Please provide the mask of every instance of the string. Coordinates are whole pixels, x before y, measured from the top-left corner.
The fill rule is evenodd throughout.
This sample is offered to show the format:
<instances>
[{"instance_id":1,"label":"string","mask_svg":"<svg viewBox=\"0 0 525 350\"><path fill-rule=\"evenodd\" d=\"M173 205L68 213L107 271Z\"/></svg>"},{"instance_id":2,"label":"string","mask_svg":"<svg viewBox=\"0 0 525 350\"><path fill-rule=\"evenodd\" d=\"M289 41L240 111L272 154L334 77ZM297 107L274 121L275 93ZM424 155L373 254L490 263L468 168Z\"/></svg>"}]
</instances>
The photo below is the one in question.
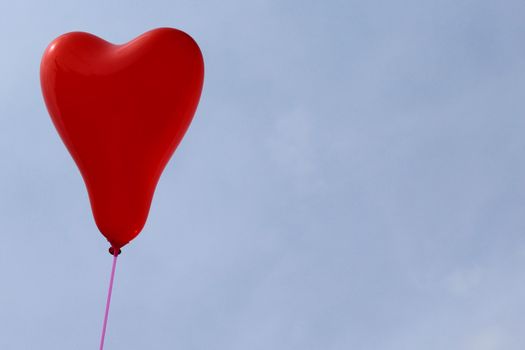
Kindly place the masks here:
<instances>
[{"instance_id":1,"label":"string","mask_svg":"<svg viewBox=\"0 0 525 350\"><path fill-rule=\"evenodd\" d=\"M101 338L100 345L100 350L103 350L107 324L109 313L111 299L114 279L116 267L117 259L119 253L119 249L113 249L113 263L111 273L109 286L106 305L104 318Z\"/></svg>"}]
</instances>

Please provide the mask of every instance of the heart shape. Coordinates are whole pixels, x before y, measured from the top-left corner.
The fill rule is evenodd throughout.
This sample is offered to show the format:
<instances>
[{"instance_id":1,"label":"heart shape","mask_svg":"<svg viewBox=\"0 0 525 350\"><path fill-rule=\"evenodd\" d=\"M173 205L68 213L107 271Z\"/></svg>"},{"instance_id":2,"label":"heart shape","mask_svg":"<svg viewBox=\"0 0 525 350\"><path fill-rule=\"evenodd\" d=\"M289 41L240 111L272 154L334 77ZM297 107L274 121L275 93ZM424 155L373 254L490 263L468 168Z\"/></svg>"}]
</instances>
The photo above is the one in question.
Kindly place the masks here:
<instances>
[{"instance_id":1,"label":"heart shape","mask_svg":"<svg viewBox=\"0 0 525 350\"><path fill-rule=\"evenodd\" d=\"M163 170L187 130L197 107L202 88L204 75L204 63L199 47L189 35L176 29L162 28L150 31L123 45L115 45L88 33L78 32L67 33L54 40L47 48L42 58L40 74L44 99L56 129L80 170L87 188L93 213L97 226L113 247L120 248L137 236L146 222L155 188Z\"/></svg>"}]
</instances>

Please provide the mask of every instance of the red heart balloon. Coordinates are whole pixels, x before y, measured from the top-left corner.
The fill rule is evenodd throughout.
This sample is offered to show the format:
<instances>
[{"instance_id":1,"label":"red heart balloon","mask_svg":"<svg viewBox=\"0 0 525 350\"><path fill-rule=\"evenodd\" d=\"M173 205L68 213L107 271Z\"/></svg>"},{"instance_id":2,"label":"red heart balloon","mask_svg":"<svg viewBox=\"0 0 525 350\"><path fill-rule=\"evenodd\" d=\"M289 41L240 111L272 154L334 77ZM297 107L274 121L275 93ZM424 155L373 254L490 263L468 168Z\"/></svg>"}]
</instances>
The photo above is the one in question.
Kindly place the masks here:
<instances>
[{"instance_id":1,"label":"red heart balloon","mask_svg":"<svg viewBox=\"0 0 525 350\"><path fill-rule=\"evenodd\" d=\"M190 36L176 29L162 28L150 31L123 45L114 45L88 33L76 32L65 34L54 40L45 51L41 64L41 83L44 99L55 127L80 170L88 191L92 209L97 226L113 247L120 248L128 243L140 233L147 219L152 198L160 175L185 133L195 113L202 89L204 73L204 63L199 47Z\"/></svg>"}]
</instances>

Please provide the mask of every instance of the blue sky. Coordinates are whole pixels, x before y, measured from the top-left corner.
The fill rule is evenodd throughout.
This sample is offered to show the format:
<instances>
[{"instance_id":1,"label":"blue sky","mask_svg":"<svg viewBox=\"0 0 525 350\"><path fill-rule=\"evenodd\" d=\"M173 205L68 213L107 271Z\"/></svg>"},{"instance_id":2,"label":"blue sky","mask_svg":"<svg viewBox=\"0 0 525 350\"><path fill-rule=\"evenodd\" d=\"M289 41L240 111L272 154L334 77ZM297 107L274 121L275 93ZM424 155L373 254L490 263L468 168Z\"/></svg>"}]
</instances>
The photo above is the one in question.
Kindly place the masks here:
<instances>
[{"instance_id":1,"label":"blue sky","mask_svg":"<svg viewBox=\"0 0 525 350\"><path fill-rule=\"evenodd\" d=\"M119 262L106 343L106 349L265 349L468 350L523 349L525 318L525 117L525 3L521 1L296 1L108 1L0 2L0 162L0 349L93 349L98 346L111 258L107 252L108 244L95 227L82 179L50 122L40 92L38 71L41 54L51 40L62 33L79 29L121 44L150 29L167 25L189 32L201 46L206 64L205 88L195 120L159 183L148 222L142 234L124 250Z\"/></svg>"}]
</instances>

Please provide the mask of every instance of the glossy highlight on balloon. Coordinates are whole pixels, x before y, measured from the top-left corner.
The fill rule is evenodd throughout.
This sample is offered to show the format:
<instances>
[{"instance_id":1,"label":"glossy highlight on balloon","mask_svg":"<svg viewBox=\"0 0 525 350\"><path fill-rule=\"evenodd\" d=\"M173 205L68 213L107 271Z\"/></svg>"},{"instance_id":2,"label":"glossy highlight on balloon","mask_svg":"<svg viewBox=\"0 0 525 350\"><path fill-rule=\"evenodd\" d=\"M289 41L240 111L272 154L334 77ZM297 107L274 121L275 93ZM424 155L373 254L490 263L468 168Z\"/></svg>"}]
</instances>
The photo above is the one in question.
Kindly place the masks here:
<instances>
[{"instance_id":1,"label":"glossy highlight on balloon","mask_svg":"<svg viewBox=\"0 0 525 350\"><path fill-rule=\"evenodd\" d=\"M99 229L115 249L123 247L140 233L146 221L156 186L164 168L179 144L191 122L200 98L204 76L204 64L201 52L195 41L184 32L169 27L150 31L125 44L115 45L89 33L75 32L65 34L52 41L43 55L40 71L41 85L45 102L54 125L80 171L87 189L95 221Z\"/></svg>"}]
</instances>

